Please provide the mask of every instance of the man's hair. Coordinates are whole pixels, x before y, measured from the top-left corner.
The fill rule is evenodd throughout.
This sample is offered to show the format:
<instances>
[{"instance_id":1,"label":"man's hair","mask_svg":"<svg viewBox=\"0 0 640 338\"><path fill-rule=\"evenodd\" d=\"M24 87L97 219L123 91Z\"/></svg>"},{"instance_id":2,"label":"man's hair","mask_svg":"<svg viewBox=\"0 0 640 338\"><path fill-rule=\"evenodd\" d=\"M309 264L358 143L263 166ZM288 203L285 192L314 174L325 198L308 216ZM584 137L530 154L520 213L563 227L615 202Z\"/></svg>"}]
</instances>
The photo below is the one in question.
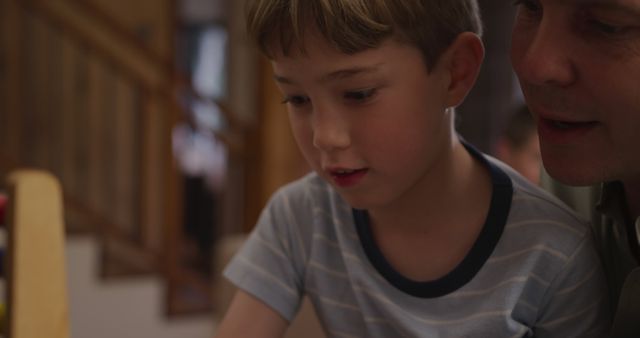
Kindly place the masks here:
<instances>
[{"instance_id":1,"label":"man's hair","mask_svg":"<svg viewBox=\"0 0 640 338\"><path fill-rule=\"evenodd\" d=\"M247 0L247 30L251 37L255 39L263 52L272 58L277 47L286 56L294 45L304 53L303 45L305 29L315 29L341 52L351 54L379 46L386 38L393 37L419 48L424 57L429 70L437 63L440 56L461 33L469 31L481 35L482 27L477 0Z\"/></svg>"},{"instance_id":2,"label":"man's hair","mask_svg":"<svg viewBox=\"0 0 640 338\"><path fill-rule=\"evenodd\" d=\"M522 105L513 113L508 121L504 132L504 136L509 143L515 148L521 148L528 142L530 138L536 131L536 125L531 114L526 105Z\"/></svg>"}]
</instances>

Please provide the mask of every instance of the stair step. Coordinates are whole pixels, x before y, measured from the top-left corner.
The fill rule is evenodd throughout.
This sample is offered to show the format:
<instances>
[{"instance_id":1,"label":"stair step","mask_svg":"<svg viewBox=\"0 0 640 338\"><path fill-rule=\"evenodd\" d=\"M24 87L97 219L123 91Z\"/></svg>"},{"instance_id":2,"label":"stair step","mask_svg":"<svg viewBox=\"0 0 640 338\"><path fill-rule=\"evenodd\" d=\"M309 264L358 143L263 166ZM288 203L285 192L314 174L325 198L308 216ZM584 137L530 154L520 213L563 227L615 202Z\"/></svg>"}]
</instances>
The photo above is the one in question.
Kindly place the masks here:
<instances>
[{"instance_id":1,"label":"stair step","mask_svg":"<svg viewBox=\"0 0 640 338\"><path fill-rule=\"evenodd\" d=\"M99 251L97 242L90 236L74 236L67 239L67 263L70 300L70 313L72 338L81 338L209 338L213 336L215 325L212 315L195 315L169 319L164 312L164 288L160 280L152 276L136 278L104 280L100 278L98 263Z\"/></svg>"}]
</instances>

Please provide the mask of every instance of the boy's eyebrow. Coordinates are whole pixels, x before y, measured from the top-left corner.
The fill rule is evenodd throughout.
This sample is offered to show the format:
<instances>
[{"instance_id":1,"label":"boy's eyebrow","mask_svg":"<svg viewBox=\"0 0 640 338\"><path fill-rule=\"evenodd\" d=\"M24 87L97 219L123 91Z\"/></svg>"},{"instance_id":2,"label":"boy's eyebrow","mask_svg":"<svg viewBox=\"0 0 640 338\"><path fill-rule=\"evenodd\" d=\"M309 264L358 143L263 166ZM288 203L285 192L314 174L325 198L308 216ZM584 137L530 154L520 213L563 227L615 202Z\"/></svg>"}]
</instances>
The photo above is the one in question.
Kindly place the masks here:
<instances>
[{"instance_id":1,"label":"boy's eyebrow","mask_svg":"<svg viewBox=\"0 0 640 338\"><path fill-rule=\"evenodd\" d=\"M322 82L328 82L340 79L348 78L357 75L369 73L374 73L378 71L381 64L377 64L372 66L360 67L356 67L345 69L338 70L330 73L324 76L319 80Z\"/></svg>"},{"instance_id":2,"label":"boy's eyebrow","mask_svg":"<svg viewBox=\"0 0 640 338\"><path fill-rule=\"evenodd\" d=\"M322 76L319 80L319 82L328 82L351 77L362 74L370 73L374 73L378 71L381 64L377 64L372 66L355 67L344 69L334 71ZM274 74L273 78L278 82L286 84L295 84L294 81L286 77Z\"/></svg>"}]
</instances>

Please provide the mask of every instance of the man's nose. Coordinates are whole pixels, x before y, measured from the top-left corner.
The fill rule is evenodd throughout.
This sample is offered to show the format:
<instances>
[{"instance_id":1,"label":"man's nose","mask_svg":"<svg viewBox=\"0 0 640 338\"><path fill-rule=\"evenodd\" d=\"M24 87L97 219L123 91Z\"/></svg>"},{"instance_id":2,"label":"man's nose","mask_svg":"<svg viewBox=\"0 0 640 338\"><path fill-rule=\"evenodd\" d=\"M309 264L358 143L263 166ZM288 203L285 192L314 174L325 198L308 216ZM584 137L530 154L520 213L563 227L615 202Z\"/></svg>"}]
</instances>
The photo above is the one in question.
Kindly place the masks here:
<instances>
[{"instance_id":1,"label":"man's nose","mask_svg":"<svg viewBox=\"0 0 640 338\"><path fill-rule=\"evenodd\" d=\"M312 122L313 136L313 145L318 149L327 152L348 148L351 144L350 125L345 115L340 111L329 109L318 109L313 112Z\"/></svg>"},{"instance_id":2,"label":"man's nose","mask_svg":"<svg viewBox=\"0 0 640 338\"><path fill-rule=\"evenodd\" d=\"M513 48L523 48L523 50L513 52L519 54L521 59L516 67L520 78L526 82L536 85L553 85L563 87L567 86L575 81L577 74L574 61L575 53L575 48L572 42L575 38L567 38L569 33L563 25L567 24L562 22L546 21L543 19L535 31L530 33L528 40L520 43Z\"/></svg>"}]
</instances>

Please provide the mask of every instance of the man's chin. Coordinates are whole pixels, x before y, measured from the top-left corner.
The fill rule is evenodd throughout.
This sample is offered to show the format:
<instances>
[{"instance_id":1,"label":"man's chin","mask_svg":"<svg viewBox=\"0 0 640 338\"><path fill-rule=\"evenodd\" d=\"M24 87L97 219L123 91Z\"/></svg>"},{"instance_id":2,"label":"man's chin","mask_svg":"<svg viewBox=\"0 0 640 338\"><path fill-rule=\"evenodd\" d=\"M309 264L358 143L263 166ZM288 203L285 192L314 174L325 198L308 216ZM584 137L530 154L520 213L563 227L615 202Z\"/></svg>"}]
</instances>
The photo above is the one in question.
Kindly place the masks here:
<instances>
[{"instance_id":1,"label":"man's chin","mask_svg":"<svg viewBox=\"0 0 640 338\"><path fill-rule=\"evenodd\" d=\"M603 157L596 156L594 152L584 147L553 147L545 146L543 142L541 149L542 160L545 169L550 176L561 183L572 186L589 186L601 183L608 178L604 175L607 171L604 167Z\"/></svg>"},{"instance_id":2,"label":"man's chin","mask_svg":"<svg viewBox=\"0 0 640 338\"><path fill-rule=\"evenodd\" d=\"M580 167L580 165L573 165L569 164L565 166L552 166L554 165L545 166L547 173L553 178L561 183L572 186L589 186L601 183L605 178L601 175L597 175L588 168Z\"/></svg>"}]
</instances>

